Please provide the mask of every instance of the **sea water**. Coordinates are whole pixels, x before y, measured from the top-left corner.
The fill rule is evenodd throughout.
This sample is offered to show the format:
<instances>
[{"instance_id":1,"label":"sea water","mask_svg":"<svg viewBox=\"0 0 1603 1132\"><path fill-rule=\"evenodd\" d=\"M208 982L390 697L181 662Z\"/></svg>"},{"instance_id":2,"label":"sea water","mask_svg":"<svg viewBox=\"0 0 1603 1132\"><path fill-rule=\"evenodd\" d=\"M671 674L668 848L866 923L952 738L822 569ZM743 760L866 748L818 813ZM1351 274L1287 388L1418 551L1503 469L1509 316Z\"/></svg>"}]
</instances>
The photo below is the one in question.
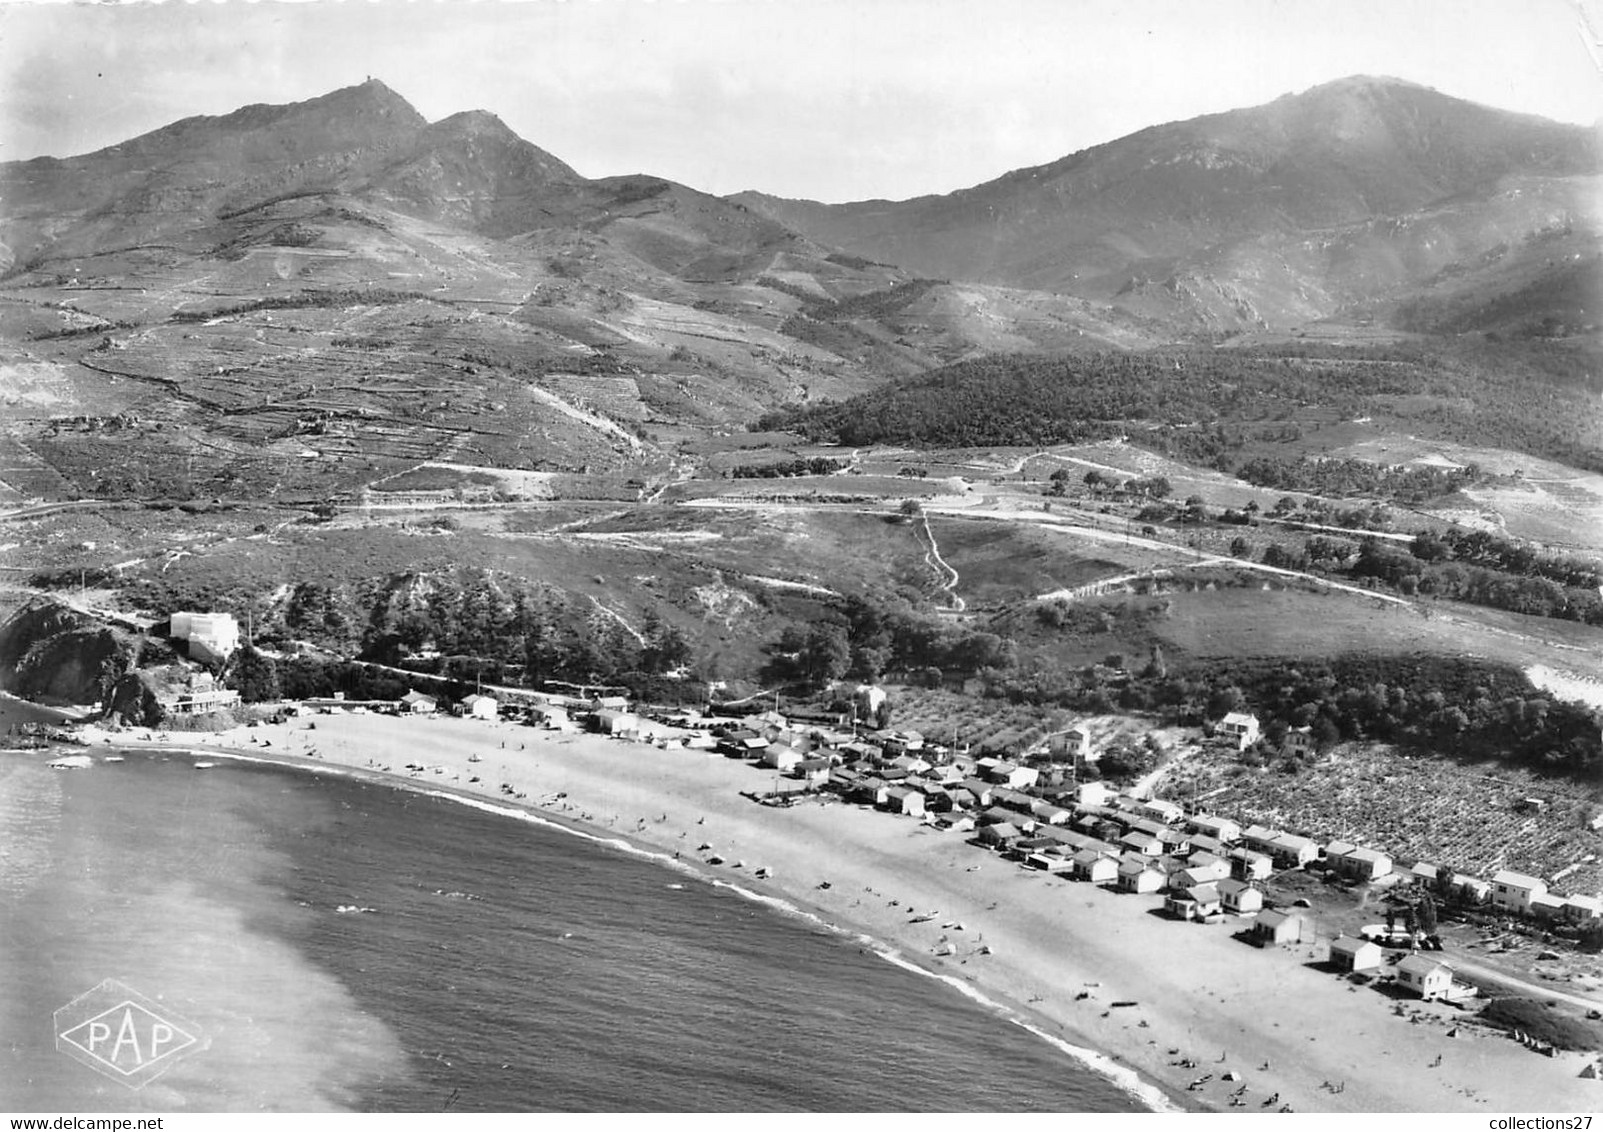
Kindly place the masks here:
<instances>
[{"instance_id":1,"label":"sea water","mask_svg":"<svg viewBox=\"0 0 1603 1132\"><path fill-rule=\"evenodd\" d=\"M49 770L39 755L0 755L0 1111L358 1111L675 1110L1141 1111L1137 1095L1004 1016L878 954L872 943L589 839L403 789L228 762L197 771L192 757L129 753L124 761L76 771ZM52 1012L109 977L200 1027L207 1044L137 1091L83 1066L55 1049Z\"/></svg>"}]
</instances>

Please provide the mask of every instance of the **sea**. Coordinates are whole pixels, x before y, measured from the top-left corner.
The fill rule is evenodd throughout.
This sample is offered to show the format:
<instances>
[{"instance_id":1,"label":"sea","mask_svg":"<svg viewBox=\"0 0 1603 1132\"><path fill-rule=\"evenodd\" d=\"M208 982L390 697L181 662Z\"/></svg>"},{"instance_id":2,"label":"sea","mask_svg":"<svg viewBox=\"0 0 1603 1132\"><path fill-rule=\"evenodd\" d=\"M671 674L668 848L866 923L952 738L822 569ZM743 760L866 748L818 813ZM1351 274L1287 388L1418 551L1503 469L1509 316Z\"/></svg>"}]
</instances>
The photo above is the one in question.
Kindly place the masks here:
<instances>
[{"instance_id":1,"label":"sea","mask_svg":"<svg viewBox=\"0 0 1603 1132\"><path fill-rule=\"evenodd\" d=\"M116 763L98 748L91 769L51 770L39 754L0 754L0 1112L478 1111L1139 1112L1163 1103L1156 1092L1017 1015L920 970L877 942L734 886L711 882L641 853L482 806L373 783L224 760L197 771L198 756L129 751ZM58 1012L110 978L198 1033L188 1053L138 1089L57 1049ZM0 732L33 709L0 701Z\"/></svg>"}]
</instances>

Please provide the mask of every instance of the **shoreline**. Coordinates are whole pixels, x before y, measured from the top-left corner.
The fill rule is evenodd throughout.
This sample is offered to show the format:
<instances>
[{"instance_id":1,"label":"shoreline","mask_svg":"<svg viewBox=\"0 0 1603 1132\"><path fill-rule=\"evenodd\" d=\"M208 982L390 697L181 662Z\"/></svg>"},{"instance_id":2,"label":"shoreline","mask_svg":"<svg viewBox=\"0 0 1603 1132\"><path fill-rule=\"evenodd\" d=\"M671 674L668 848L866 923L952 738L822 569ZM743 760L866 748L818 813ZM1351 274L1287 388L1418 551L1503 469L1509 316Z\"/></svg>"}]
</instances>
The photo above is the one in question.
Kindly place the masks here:
<instances>
[{"instance_id":1,"label":"shoreline","mask_svg":"<svg viewBox=\"0 0 1603 1132\"><path fill-rule=\"evenodd\" d=\"M1117 894L1021 868L929 826L840 803L761 808L738 793L761 784L763 773L710 751L656 747L584 734L547 732L509 723L458 719L412 720L370 715L319 716L221 733L172 733L147 739L95 730L92 747L234 759L406 789L549 826L653 860L858 941L881 958L940 981L1056 1047L1148 1107L1163 1111L1275 1111L1284 1102L1297 1111L1584 1111L1596 1108L1603 1086L1577 1077L1585 1055L1539 1058L1504 1036L1485 1035L1450 1008L1409 1001L1405 1018L1388 997L1315 968L1315 947L1262 951L1229 937L1234 924L1183 925L1154 912L1154 898ZM496 782L466 783L478 770L530 797L503 795ZM385 768L406 762L425 765L430 774ZM1450 1025L1471 1033L1448 1038Z\"/></svg>"}]
</instances>

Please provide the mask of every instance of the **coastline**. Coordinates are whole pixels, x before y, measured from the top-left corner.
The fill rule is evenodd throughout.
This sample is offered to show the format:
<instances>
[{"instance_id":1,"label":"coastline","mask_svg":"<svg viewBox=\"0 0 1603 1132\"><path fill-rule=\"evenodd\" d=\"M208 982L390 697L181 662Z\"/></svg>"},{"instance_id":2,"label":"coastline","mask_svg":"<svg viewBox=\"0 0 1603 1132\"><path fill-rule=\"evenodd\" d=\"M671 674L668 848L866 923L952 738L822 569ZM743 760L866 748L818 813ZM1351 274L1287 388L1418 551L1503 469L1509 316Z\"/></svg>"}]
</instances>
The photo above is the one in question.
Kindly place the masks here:
<instances>
[{"instance_id":1,"label":"coastline","mask_svg":"<svg viewBox=\"0 0 1603 1132\"><path fill-rule=\"evenodd\" d=\"M371 715L323 715L228 732L151 735L86 731L95 746L241 760L412 790L545 825L650 858L855 939L882 959L942 981L1085 1064L1152 1109L1224 1111L1240 1088L1242 1111L1382 1111L1589 1110L1598 1104L1599 1083L1578 1079L1580 1055L1539 1058L1501 1035L1446 1035L1456 1012L1409 1002L1407 1018L1393 1012L1393 1000L1314 968L1315 946L1264 952L1231 938L1231 926L1179 924L1153 912L1155 898L1115 894L1022 868L909 819L837 804L759 807L738 793L764 785L764 774L720 755L469 719L414 720ZM1211 1073L1210 1082L1191 1092L1187 1083ZM407 762L427 766L423 774L398 769ZM527 800L500 793L504 781Z\"/></svg>"}]
</instances>

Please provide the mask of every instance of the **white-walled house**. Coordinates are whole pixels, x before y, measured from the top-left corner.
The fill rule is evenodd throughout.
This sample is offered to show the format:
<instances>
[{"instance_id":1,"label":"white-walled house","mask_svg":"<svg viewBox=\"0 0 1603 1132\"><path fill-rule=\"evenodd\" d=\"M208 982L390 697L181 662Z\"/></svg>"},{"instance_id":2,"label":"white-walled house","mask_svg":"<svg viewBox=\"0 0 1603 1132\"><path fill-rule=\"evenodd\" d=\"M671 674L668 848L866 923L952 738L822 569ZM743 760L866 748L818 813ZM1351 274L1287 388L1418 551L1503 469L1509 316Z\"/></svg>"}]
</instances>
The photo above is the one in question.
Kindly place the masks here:
<instances>
[{"instance_id":1,"label":"white-walled house","mask_svg":"<svg viewBox=\"0 0 1603 1132\"><path fill-rule=\"evenodd\" d=\"M1229 741L1239 750L1245 750L1257 742L1261 736L1261 725L1256 715L1249 713L1233 712L1226 715L1217 726L1216 732Z\"/></svg>"},{"instance_id":2,"label":"white-walled house","mask_svg":"<svg viewBox=\"0 0 1603 1132\"><path fill-rule=\"evenodd\" d=\"M1529 912L1534 897L1547 892L1546 881L1510 870L1501 870L1492 877L1492 902L1494 906L1522 914Z\"/></svg>"}]
</instances>

